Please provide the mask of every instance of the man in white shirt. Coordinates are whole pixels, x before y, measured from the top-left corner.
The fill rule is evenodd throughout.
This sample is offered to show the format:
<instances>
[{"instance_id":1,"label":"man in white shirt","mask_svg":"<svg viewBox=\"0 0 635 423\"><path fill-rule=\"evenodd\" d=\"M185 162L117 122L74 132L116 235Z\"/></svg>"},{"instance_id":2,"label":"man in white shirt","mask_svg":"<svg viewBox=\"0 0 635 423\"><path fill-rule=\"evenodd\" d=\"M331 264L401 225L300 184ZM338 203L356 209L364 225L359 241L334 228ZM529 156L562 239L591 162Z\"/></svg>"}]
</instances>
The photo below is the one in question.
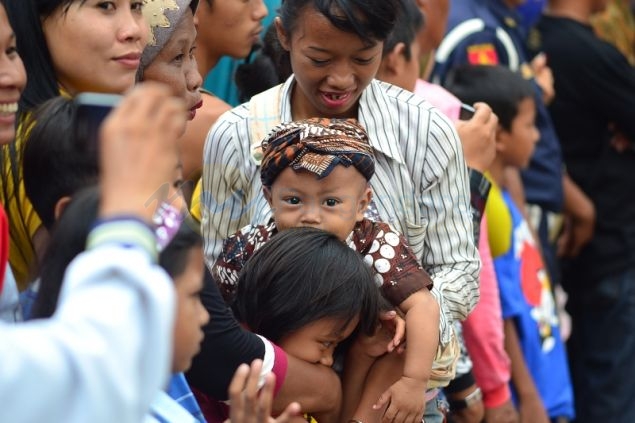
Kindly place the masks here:
<instances>
[{"instance_id":1,"label":"man in white shirt","mask_svg":"<svg viewBox=\"0 0 635 423\"><path fill-rule=\"evenodd\" d=\"M170 97L167 88L151 85L136 88L102 125L100 150L101 172L101 192L100 217L89 237L86 251L69 266L59 300L58 310L52 318L18 325L0 324L0 394L3 404L0 408L0 421L141 422L157 392L167 380L170 368L174 307L173 283L157 265L156 241L151 225L155 204L146 205L146 200L166 181L171 181L178 163L177 139L185 123L185 108L181 101Z\"/></svg>"}]
</instances>

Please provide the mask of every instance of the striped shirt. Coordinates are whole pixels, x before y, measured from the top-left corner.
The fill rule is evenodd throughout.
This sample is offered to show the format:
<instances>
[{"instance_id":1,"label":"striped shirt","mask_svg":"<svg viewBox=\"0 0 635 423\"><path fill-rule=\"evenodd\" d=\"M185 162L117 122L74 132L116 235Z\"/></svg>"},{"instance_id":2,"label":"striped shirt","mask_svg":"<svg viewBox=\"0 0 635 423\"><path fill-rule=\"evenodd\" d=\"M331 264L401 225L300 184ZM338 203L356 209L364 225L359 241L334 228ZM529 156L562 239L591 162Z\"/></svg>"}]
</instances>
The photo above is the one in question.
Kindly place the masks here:
<instances>
[{"instance_id":1,"label":"striped shirt","mask_svg":"<svg viewBox=\"0 0 635 423\"><path fill-rule=\"evenodd\" d=\"M434 281L433 294L441 306L441 341L445 344L451 336L450 323L456 319L464 319L478 301L478 276L480 263L473 237L467 171L459 139L452 122L425 100L408 91L377 81L372 81L362 94L359 102L358 119L367 131L376 157L376 172L370 182L373 192L373 202L382 221L391 224L405 236L415 254ZM206 138L204 153L203 190L201 194L202 222L206 260L211 267L221 252L223 240L247 225L266 224L273 215L263 194L258 165L252 156L250 105L246 103L227 112L221 116ZM293 76L280 86L280 102L269 110L280 122L292 121L291 96L294 80Z\"/></svg>"}]
</instances>

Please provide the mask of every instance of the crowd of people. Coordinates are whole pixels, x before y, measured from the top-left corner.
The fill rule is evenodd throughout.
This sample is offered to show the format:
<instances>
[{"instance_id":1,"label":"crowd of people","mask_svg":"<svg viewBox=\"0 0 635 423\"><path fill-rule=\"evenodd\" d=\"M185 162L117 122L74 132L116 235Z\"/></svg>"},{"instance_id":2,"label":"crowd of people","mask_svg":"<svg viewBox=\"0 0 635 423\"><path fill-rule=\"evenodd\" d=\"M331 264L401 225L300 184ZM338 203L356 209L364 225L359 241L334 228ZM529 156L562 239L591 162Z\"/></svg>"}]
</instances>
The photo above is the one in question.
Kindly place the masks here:
<instances>
[{"instance_id":1,"label":"crowd of people","mask_svg":"<svg viewBox=\"0 0 635 423\"><path fill-rule=\"evenodd\" d=\"M635 1L621 0L0 0L0 202L0 421L110 422L357 423L490 423L635 422L635 262L635 202L627 192L635 158ZM109 94L111 111L101 123L86 119L91 97L83 93ZM219 72L232 59L230 75Z\"/></svg>"}]
</instances>

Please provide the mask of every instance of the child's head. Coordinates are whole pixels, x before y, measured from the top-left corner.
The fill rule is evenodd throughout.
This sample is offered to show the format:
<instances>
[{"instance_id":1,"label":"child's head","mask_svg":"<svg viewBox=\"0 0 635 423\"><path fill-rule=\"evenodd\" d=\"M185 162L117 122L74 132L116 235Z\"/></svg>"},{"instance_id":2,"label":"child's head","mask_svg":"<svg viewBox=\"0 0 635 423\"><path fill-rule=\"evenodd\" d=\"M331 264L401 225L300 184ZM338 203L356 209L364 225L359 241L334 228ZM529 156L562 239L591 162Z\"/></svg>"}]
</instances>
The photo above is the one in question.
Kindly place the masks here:
<instances>
[{"instance_id":1,"label":"child's head","mask_svg":"<svg viewBox=\"0 0 635 423\"><path fill-rule=\"evenodd\" d=\"M502 66L482 66L468 65L453 69L448 75L445 87L465 103L472 104L479 102L486 102L498 117L499 125L496 136L497 154L496 160L501 161L504 165L522 168L527 166L540 135L535 125L536 109L534 87L530 81Z\"/></svg>"},{"instance_id":2,"label":"child's head","mask_svg":"<svg viewBox=\"0 0 635 423\"><path fill-rule=\"evenodd\" d=\"M382 61L377 75L378 79L395 85L413 92L421 70L420 59L420 46L417 36L424 26L423 15L417 6L415 0L399 0L399 10L394 28L384 43L382 55Z\"/></svg>"},{"instance_id":3,"label":"child's head","mask_svg":"<svg viewBox=\"0 0 635 423\"><path fill-rule=\"evenodd\" d=\"M359 254L328 232L311 228L298 228L280 232L253 255L240 274L236 299L232 307L238 319L251 330L277 343L291 355L309 362L330 365L334 348L339 342L348 337L357 325L366 333L371 333L377 320L379 293L370 270Z\"/></svg>"},{"instance_id":4,"label":"child's head","mask_svg":"<svg viewBox=\"0 0 635 423\"><path fill-rule=\"evenodd\" d=\"M27 125L32 125L24 148L23 175L25 190L45 228L51 230L64 205L76 191L98 182L98 162L95 150L86 146L90 137L85 125L77 125L77 105L73 100L60 96L49 100L36 109Z\"/></svg>"},{"instance_id":5,"label":"child's head","mask_svg":"<svg viewBox=\"0 0 635 423\"><path fill-rule=\"evenodd\" d=\"M26 193L46 230L50 231L64 208L74 194L81 189L97 184L99 173L97 150L88 125L79 125L78 104L71 99L59 96L51 99L37 107L25 124L30 129L23 153L23 179ZM182 177L182 169L180 163L175 169L173 179L158 187L154 196L148 199L148 204L156 201L157 205L167 203L179 210L183 207L182 193L179 188Z\"/></svg>"},{"instance_id":6,"label":"child's head","mask_svg":"<svg viewBox=\"0 0 635 423\"><path fill-rule=\"evenodd\" d=\"M261 165L261 177L265 196L273 211L274 219L279 230L297 227L314 227L333 233L341 240L346 240L357 222L362 220L371 198L371 192L368 182L374 173L374 159L367 135L363 128L353 119L311 119L278 125L262 143L264 154Z\"/></svg>"},{"instance_id":7,"label":"child's head","mask_svg":"<svg viewBox=\"0 0 635 423\"><path fill-rule=\"evenodd\" d=\"M159 263L174 281L177 295L177 310L174 329L173 372L186 371L190 366L193 358L198 352L204 335L202 328L209 320L209 314L201 302L200 293L203 287L205 267L202 245L202 238L194 222L186 219L173 239L161 253L159 257Z\"/></svg>"},{"instance_id":8,"label":"child's head","mask_svg":"<svg viewBox=\"0 0 635 423\"><path fill-rule=\"evenodd\" d=\"M209 319L209 315L201 303L199 294L203 287L204 265L201 236L197 229L197 224L187 218L181 225L174 237L159 256L159 263L174 281L177 295L177 311L174 326L174 346L173 371L184 371L189 367L191 360L198 351L203 335L201 328ZM40 271L41 279L37 298L33 308L32 318L47 318L53 315L57 306L57 302L62 285L66 268L76 256L84 251L88 234L98 214L100 195L98 187L92 187L75 194L57 222L53 231L50 244L43 259Z\"/></svg>"}]
</instances>

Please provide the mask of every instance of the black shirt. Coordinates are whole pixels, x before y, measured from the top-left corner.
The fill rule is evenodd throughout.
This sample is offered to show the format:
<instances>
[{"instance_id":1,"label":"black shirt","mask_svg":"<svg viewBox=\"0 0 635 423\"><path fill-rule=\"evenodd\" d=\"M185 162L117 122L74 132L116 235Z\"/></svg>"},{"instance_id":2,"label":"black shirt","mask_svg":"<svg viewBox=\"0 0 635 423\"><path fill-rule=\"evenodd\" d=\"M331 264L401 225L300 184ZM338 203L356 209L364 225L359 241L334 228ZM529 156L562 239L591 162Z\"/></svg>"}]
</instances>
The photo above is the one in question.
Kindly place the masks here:
<instances>
[{"instance_id":1,"label":"black shirt","mask_svg":"<svg viewBox=\"0 0 635 423\"><path fill-rule=\"evenodd\" d=\"M611 128L616 128L635 144L635 71L617 49L596 37L591 27L567 18L543 16L537 27L541 49L545 52L554 75L556 96L550 108L551 115L562 146L563 156L570 176L594 202L597 216L596 233L591 243L569 267L564 269L564 279L573 280L577 284L593 281L635 265L635 148L621 153L611 146L611 140L614 134Z\"/></svg>"}]
</instances>

